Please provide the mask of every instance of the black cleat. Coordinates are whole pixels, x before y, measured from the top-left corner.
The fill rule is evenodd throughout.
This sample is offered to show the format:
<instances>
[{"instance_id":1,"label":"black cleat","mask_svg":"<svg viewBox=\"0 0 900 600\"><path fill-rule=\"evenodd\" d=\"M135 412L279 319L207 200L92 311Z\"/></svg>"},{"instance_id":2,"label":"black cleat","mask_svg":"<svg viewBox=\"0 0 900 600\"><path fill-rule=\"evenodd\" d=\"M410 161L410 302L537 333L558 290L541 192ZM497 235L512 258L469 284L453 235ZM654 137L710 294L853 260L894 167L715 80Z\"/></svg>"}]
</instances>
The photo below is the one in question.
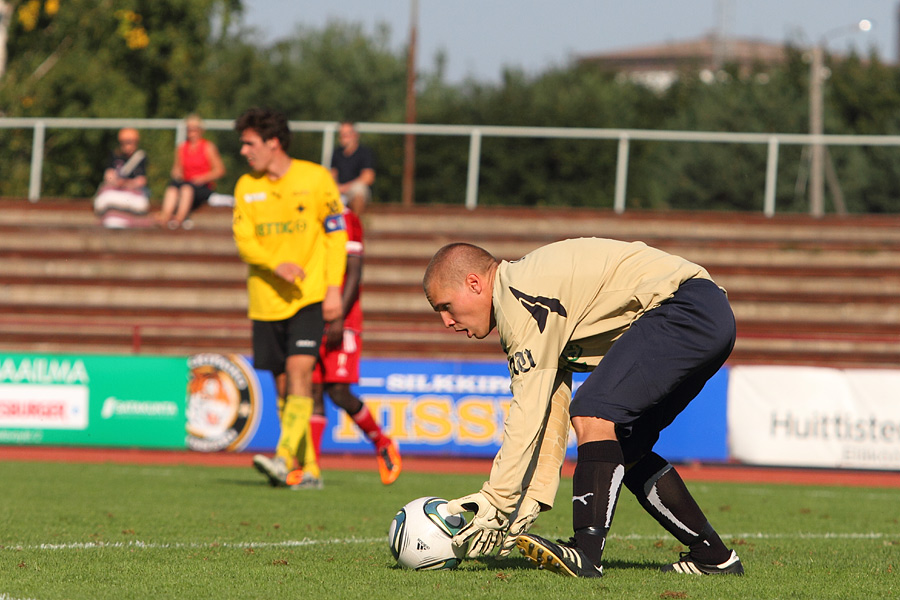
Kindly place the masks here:
<instances>
[{"instance_id":1,"label":"black cleat","mask_svg":"<svg viewBox=\"0 0 900 600\"><path fill-rule=\"evenodd\" d=\"M670 572L701 575L726 574L743 575L744 571L742 564L736 553L732 550L731 554L728 560L720 564L707 564L701 563L692 558L688 552L681 553L680 560L672 564L661 567L661 572Z\"/></svg>"},{"instance_id":2,"label":"black cleat","mask_svg":"<svg viewBox=\"0 0 900 600\"><path fill-rule=\"evenodd\" d=\"M555 543L532 534L522 534L517 539L516 544L522 554L528 559L536 563L538 569L546 569L559 574L573 577L592 578L602 577L602 568L592 564L583 551L575 546L573 540L567 543Z\"/></svg>"}]
</instances>

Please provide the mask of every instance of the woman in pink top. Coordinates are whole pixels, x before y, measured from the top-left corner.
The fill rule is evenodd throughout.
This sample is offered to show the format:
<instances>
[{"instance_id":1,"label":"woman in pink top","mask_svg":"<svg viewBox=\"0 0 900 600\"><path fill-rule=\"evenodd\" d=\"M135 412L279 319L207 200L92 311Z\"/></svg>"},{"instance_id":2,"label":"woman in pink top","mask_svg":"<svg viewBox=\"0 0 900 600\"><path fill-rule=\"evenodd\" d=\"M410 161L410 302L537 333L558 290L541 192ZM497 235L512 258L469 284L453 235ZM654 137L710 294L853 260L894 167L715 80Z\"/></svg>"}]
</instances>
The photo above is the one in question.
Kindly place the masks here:
<instances>
[{"instance_id":1,"label":"woman in pink top","mask_svg":"<svg viewBox=\"0 0 900 600\"><path fill-rule=\"evenodd\" d=\"M157 217L159 223L173 229L183 226L188 227L190 222L187 218L192 210L207 201L214 189L215 181L225 174L225 169L216 145L203 137L203 123L198 115L190 115L186 119L187 140L177 148L171 174L172 178L166 188L161 211Z\"/></svg>"}]
</instances>

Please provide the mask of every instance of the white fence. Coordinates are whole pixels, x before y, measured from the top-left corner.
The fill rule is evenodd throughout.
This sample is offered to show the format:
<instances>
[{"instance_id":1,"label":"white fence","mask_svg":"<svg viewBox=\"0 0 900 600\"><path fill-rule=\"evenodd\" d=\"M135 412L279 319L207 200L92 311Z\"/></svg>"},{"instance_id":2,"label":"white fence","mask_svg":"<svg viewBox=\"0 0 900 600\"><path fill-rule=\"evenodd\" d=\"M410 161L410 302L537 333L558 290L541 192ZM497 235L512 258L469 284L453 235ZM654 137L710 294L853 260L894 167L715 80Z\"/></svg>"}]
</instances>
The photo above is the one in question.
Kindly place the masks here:
<instances>
[{"instance_id":1,"label":"white fence","mask_svg":"<svg viewBox=\"0 0 900 600\"><path fill-rule=\"evenodd\" d=\"M618 213L625 212L629 156L630 140L702 143L729 143L766 145L768 149L763 208L763 213L771 218L775 213L775 195L779 150L781 145L868 146L900 146L900 136L776 134L674 131L623 129L526 127L456 125L358 123L357 128L362 133L397 135L423 135L469 137L469 151L465 205L469 210L477 207L481 141L483 137L575 139L588 140L618 140L618 148L613 209ZM184 140L186 135L184 121L179 119L84 119L62 118L0 118L0 129L33 129L33 141L28 197L33 202L40 200L45 134L47 129L118 129L125 126L141 129L175 130L177 144ZM338 122L308 121L290 121L292 131L322 132L322 163L330 161ZM232 120L205 120L206 128L212 130L232 130Z\"/></svg>"}]
</instances>

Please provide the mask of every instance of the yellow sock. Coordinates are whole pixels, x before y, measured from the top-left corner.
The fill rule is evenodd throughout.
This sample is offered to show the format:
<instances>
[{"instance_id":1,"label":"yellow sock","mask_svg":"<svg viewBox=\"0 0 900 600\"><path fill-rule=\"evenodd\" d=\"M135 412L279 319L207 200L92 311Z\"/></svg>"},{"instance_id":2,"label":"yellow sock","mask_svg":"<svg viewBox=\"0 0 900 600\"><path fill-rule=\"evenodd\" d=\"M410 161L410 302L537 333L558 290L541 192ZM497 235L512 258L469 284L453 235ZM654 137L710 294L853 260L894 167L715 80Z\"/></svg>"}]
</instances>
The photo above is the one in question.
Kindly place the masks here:
<instances>
[{"instance_id":1,"label":"yellow sock","mask_svg":"<svg viewBox=\"0 0 900 600\"><path fill-rule=\"evenodd\" d=\"M307 421L307 428L303 439L301 442L301 448L303 452L303 467L304 473L308 473L315 478L321 478L321 472L317 460L316 452L312 438L310 421ZM298 458L300 455L300 451L298 451Z\"/></svg>"},{"instance_id":2,"label":"yellow sock","mask_svg":"<svg viewBox=\"0 0 900 600\"><path fill-rule=\"evenodd\" d=\"M286 399L282 415L281 431L276 450L276 457L282 457L291 468L298 457L305 456L305 447L303 455L299 452L305 435L309 430L309 423L313 410L313 401L311 397L288 395Z\"/></svg>"},{"instance_id":3,"label":"yellow sock","mask_svg":"<svg viewBox=\"0 0 900 600\"><path fill-rule=\"evenodd\" d=\"M279 422L281 422L283 418L284 409L286 401L283 397L278 397L276 405Z\"/></svg>"}]
</instances>

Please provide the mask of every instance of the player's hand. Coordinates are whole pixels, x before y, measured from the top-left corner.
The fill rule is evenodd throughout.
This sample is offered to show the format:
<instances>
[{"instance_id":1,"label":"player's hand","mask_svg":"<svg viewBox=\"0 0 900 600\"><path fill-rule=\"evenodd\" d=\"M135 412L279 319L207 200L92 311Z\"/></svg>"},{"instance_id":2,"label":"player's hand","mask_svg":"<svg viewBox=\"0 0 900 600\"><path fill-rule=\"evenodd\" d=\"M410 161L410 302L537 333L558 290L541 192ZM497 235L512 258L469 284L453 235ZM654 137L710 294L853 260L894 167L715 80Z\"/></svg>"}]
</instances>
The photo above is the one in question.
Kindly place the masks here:
<instances>
[{"instance_id":1,"label":"player's hand","mask_svg":"<svg viewBox=\"0 0 900 600\"><path fill-rule=\"evenodd\" d=\"M498 556L503 557L508 556L516 544L517 537L527 532L538 516L541 511L541 505L536 500L524 495L516 511L512 516L512 521L506 534L502 542L502 546Z\"/></svg>"},{"instance_id":2,"label":"player's hand","mask_svg":"<svg viewBox=\"0 0 900 600\"><path fill-rule=\"evenodd\" d=\"M343 317L343 309L340 286L328 286L325 297L322 303L322 310L323 318L327 323Z\"/></svg>"},{"instance_id":3,"label":"player's hand","mask_svg":"<svg viewBox=\"0 0 900 600\"><path fill-rule=\"evenodd\" d=\"M340 348L343 346L344 332L344 320L341 318L326 323L325 338L326 347L330 349Z\"/></svg>"},{"instance_id":4,"label":"player's hand","mask_svg":"<svg viewBox=\"0 0 900 600\"><path fill-rule=\"evenodd\" d=\"M302 281L305 277L305 271L299 266L290 262L285 262L278 265L275 270L274 273L279 277L290 283L294 283L298 279Z\"/></svg>"},{"instance_id":5,"label":"player's hand","mask_svg":"<svg viewBox=\"0 0 900 600\"><path fill-rule=\"evenodd\" d=\"M464 512L471 512L476 513L469 523L452 539L453 544L459 547L463 547L468 544L466 556L471 558L490 553L498 546L509 523L507 517L496 508L481 491L448 502L447 509L450 514L458 514Z\"/></svg>"}]
</instances>

